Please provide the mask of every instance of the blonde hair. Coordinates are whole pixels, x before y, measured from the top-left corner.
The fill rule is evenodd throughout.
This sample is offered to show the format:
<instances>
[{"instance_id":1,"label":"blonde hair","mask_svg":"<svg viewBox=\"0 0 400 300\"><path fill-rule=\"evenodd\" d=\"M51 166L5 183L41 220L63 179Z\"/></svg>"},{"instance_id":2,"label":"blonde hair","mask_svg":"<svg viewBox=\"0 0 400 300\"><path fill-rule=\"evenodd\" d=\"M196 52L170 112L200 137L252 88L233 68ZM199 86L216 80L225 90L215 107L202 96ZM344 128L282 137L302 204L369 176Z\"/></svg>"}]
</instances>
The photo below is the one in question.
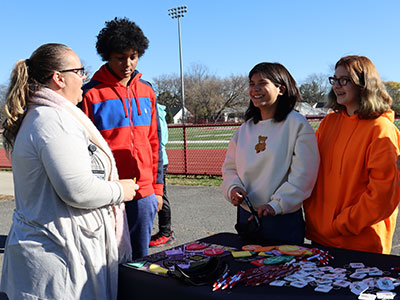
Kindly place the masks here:
<instances>
[{"instance_id":1,"label":"blonde hair","mask_svg":"<svg viewBox=\"0 0 400 300\"><path fill-rule=\"evenodd\" d=\"M61 69L64 64L64 56L67 51L71 51L71 49L63 44L49 43L41 46L35 50L29 59L17 61L11 73L9 86L6 94L4 110L5 118L3 122L3 142L7 155L9 156L14 145L15 139L27 110L27 103L31 95L49 82L54 72Z\"/></svg>"},{"instance_id":2,"label":"blonde hair","mask_svg":"<svg viewBox=\"0 0 400 300\"><path fill-rule=\"evenodd\" d=\"M360 119L371 119L379 117L383 113L391 109L392 100L387 92L375 66L369 58L362 56L353 55L351 56L342 57L335 65L335 69L342 66L349 72L351 80L360 91L359 109L356 111ZM331 108L336 112L344 110L345 106L338 104L335 93L334 93L332 88L328 96L328 100L327 107Z\"/></svg>"}]
</instances>

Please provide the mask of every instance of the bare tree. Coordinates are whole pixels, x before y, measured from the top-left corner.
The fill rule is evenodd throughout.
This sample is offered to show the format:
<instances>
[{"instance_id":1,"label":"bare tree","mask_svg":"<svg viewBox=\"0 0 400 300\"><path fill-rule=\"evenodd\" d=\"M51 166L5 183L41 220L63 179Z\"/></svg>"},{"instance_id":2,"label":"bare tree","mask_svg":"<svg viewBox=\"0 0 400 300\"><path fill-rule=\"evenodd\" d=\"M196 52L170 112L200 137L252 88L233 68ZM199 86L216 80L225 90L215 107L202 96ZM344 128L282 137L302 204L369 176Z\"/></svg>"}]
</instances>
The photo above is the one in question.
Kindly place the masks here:
<instances>
[{"instance_id":1,"label":"bare tree","mask_svg":"<svg viewBox=\"0 0 400 300\"><path fill-rule=\"evenodd\" d=\"M388 82L384 82L384 84L386 88L387 91L391 97L393 101L392 105L392 109L396 111L396 113L400 113L400 82L392 81L386 81Z\"/></svg>"},{"instance_id":2,"label":"bare tree","mask_svg":"<svg viewBox=\"0 0 400 300\"><path fill-rule=\"evenodd\" d=\"M328 75L324 74L317 74L315 73L308 76L300 86L299 88L302 96L302 101L312 104L320 102L326 102L326 97L329 92L330 86L328 80Z\"/></svg>"},{"instance_id":3,"label":"bare tree","mask_svg":"<svg viewBox=\"0 0 400 300\"><path fill-rule=\"evenodd\" d=\"M7 86L3 84L0 84L0 128L4 118L4 113L5 99L7 91Z\"/></svg>"},{"instance_id":4,"label":"bare tree","mask_svg":"<svg viewBox=\"0 0 400 300\"><path fill-rule=\"evenodd\" d=\"M223 111L227 108L236 108L248 105L248 94L247 90L248 84L248 80L247 76L236 75L232 75L229 77L224 79L222 83L222 100L220 108L216 111L215 118L215 122L219 120L222 115Z\"/></svg>"},{"instance_id":5,"label":"bare tree","mask_svg":"<svg viewBox=\"0 0 400 300\"><path fill-rule=\"evenodd\" d=\"M218 102L219 82L217 77L211 74L206 66L199 64L192 64L189 69L185 78L185 102L189 110L193 115L195 123L201 120L207 120L211 119L216 108L216 103Z\"/></svg>"},{"instance_id":6,"label":"bare tree","mask_svg":"<svg viewBox=\"0 0 400 300\"><path fill-rule=\"evenodd\" d=\"M153 79L153 87L157 96L157 101L162 104L168 107L181 107L181 97L180 82L180 78L175 74L171 75L162 75L158 77Z\"/></svg>"},{"instance_id":7,"label":"bare tree","mask_svg":"<svg viewBox=\"0 0 400 300\"><path fill-rule=\"evenodd\" d=\"M203 121L207 122L212 121L216 122L221 116L225 108L234 108L240 106L247 105L248 98L247 95L247 79L245 76L233 75L222 79L212 74L204 64L191 64L184 76L185 94L185 106L193 116L193 121L198 122ZM180 78L175 75L164 75L153 79L154 85L158 101L168 107L181 107L181 97Z\"/></svg>"}]
</instances>

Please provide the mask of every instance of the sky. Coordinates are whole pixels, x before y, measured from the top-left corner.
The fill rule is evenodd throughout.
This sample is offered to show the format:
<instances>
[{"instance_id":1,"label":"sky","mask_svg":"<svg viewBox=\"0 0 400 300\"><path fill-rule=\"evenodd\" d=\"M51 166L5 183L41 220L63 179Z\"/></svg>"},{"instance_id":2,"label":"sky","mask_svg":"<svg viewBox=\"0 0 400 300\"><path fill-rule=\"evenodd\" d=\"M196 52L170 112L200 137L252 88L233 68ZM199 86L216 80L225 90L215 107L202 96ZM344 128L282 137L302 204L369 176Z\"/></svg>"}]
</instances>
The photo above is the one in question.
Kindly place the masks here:
<instances>
[{"instance_id":1,"label":"sky","mask_svg":"<svg viewBox=\"0 0 400 300\"><path fill-rule=\"evenodd\" d=\"M367 56L372 60L384 81L400 81L400 0L288 0L284 1L258 0L239 1L235 0L126 0L113 1L71 0L65 1L43 0L0 0L0 37L2 41L0 47L0 84L6 84L16 60L28 58L35 49L45 43L54 42L66 44L78 54L86 68L94 73L103 63L95 50L96 37L107 21L117 17L126 17L140 26L149 41L149 47L139 61L137 69L143 74L142 78L150 81L162 75L180 74L178 31L178 21L168 16L168 9L186 4L188 12L180 20L181 26L183 69L186 73L194 63L207 67L209 74L223 78L232 75L247 75L254 65L261 62L278 62L285 65L299 84L312 74L332 75L334 64L343 56L354 54Z\"/></svg>"}]
</instances>

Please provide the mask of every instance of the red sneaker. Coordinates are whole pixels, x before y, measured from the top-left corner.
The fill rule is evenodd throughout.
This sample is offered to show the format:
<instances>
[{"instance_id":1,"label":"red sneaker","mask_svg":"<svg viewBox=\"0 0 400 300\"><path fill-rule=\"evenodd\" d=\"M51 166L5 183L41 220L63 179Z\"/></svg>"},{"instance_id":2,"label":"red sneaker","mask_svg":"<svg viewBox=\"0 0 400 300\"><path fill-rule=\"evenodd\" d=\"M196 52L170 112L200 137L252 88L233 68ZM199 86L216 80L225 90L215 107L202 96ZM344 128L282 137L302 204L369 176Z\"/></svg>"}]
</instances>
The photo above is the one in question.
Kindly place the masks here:
<instances>
[{"instance_id":1,"label":"red sneaker","mask_svg":"<svg viewBox=\"0 0 400 300\"><path fill-rule=\"evenodd\" d=\"M173 231L172 230L168 237L163 235L159 232L151 237L150 244L149 242L149 247L161 247L173 244L176 241L175 236Z\"/></svg>"}]
</instances>

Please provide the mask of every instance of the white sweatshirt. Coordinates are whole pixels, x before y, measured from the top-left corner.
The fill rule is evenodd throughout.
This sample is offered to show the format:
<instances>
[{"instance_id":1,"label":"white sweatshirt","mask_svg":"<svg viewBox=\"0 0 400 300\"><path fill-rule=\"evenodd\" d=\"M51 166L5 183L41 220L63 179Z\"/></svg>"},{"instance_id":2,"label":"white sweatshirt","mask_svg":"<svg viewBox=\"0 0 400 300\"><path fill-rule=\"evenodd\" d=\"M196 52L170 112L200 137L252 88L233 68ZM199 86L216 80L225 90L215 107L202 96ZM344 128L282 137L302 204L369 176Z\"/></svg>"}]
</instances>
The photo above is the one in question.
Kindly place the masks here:
<instances>
[{"instance_id":1,"label":"white sweatshirt","mask_svg":"<svg viewBox=\"0 0 400 300\"><path fill-rule=\"evenodd\" d=\"M317 143L314 131L305 118L296 111L292 111L283 122L277 122L272 119L262 120L255 124L252 119L247 121L239 127L229 144L222 170L223 181L222 186L224 197L231 203L230 192L235 187L240 187L244 189L256 210L259 206L269 203L274 209L277 215L295 212L302 206L302 202L310 195L316 181L320 161ZM247 205L242 204L243 208L249 211Z\"/></svg>"}]
</instances>

